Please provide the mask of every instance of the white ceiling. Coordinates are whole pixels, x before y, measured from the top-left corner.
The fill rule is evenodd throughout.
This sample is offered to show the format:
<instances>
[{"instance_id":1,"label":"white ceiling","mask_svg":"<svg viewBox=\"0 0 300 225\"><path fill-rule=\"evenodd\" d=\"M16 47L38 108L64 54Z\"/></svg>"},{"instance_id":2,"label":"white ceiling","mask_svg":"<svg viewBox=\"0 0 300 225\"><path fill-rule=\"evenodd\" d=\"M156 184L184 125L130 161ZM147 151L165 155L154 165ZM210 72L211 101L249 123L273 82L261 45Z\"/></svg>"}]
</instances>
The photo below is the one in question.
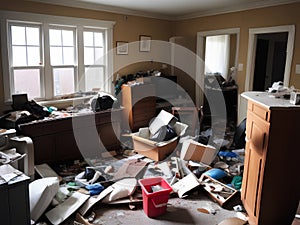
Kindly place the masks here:
<instances>
[{"instance_id":1,"label":"white ceiling","mask_svg":"<svg viewBox=\"0 0 300 225\"><path fill-rule=\"evenodd\" d=\"M34 1L43 2L53 4L57 4L103 11L114 12L129 15L134 15L167 19L174 20L190 18L223 13L243 10L263 7L284 4L296 2L300 2L300 0L31 0Z\"/></svg>"}]
</instances>

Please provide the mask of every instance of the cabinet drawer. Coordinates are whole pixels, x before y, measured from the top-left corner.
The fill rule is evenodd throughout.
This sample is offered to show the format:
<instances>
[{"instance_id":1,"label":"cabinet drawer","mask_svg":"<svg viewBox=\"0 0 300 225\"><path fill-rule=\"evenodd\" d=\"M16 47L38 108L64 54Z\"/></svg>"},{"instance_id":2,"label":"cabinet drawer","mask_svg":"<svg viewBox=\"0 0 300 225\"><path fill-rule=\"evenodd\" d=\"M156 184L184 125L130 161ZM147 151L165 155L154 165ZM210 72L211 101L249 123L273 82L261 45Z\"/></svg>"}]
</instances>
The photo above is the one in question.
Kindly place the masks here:
<instances>
[{"instance_id":1,"label":"cabinet drawer","mask_svg":"<svg viewBox=\"0 0 300 225\"><path fill-rule=\"evenodd\" d=\"M270 118L270 111L267 109L252 102L249 102L248 106L248 110L252 112L257 116L262 119L269 122Z\"/></svg>"}]
</instances>

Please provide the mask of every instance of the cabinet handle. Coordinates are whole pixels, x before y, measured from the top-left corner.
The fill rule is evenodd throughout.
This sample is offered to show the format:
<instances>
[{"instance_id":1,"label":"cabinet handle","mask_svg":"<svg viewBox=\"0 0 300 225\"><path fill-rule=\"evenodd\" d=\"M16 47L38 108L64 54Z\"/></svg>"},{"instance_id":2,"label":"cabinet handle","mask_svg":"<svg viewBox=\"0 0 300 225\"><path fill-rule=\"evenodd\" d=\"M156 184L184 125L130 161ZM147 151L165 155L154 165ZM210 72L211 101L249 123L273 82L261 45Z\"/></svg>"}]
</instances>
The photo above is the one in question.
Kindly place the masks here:
<instances>
[{"instance_id":1,"label":"cabinet handle","mask_svg":"<svg viewBox=\"0 0 300 225\"><path fill-rule=\"evenodd\" d=\"M265 146L265 143L266 133L263 134L263 140L262 147L264 150Z\"/></svg>"}]
</instances>

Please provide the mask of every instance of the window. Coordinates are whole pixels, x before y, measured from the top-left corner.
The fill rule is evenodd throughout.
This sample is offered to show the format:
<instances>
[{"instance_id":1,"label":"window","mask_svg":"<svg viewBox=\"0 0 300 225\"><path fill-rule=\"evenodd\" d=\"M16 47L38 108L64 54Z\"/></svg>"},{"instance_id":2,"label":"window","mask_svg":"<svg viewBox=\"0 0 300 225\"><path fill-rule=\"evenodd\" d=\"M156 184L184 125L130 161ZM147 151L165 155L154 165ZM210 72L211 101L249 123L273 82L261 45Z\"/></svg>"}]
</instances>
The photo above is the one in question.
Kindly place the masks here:
<instances>
[{"instance_id":1,"label":"window","mask_svg":"<svg viewBox=\"0 0 300 225\"><path fill-rule=\"evenodd\" d=\"M33 98L37 100L51 99L79 91L90 91L96 88L111 93L112 55L107 53L112 47L112 30L113 22L75 18L41 15L35 14L0 11L2 48L2 54L8 57L2 57L3 63L3 75L5 91L5 100L10 102L12 93L27 93L29 98Z\"/></svg>"},{"instance_id":2,"label":"window","mask_svg":"<svg viewBox=\"0 0 300 225\"><path fill-rule=\"evenodd\" d=\"M11 81L13 89L12 92L15 93L27 93L30 98L40 98L42 95L41 90L41 86L42 76L43 72L41 64L42 47L41 42L40 26L27 24L28 25L14 23L10 23L9 30L10 34L10 38L11 65Z\"/></svg>"},{"instance_id":3,"label":"window","mask_svg":"<svg viewBox=\"0 0 300 225\"><path fill-rule=\"evenodd\" d=\"M216 73L220 73L226 80L227 78L228 72L230 44L230 35L217 35L215 36L210 36L206 37L205 56L205 63L206 65L205 70L205 74L212 73L212 74Z\"/></svg>"},{"instance_id":4,"label":"window","mask_svg":"<svg viewBox=\"0 0 300 225\"><path fill-rule=\"evenodd\" d=\"M58 96L60 95L74 93L76 89L75 88L75 83L77 71L77 67L75 61L75 29L59 28L50 28L49 32L50 50L50 60L52 72L54 88L54 96Z\"/></svg>"},{"instance_id":5,"label":"window","mask_svg":"<svg viewBox=\"0 0 300 225\"><path fill-rule=\"evenodd\" d=\"M104 79L105 65L105 53L104 55L105 50L103 33L98 31L89 30L85 30L83 34L84 42L84 54L85 76L85 88L88 92L96 88L103 90L105 81Z\"/></svg>"}]
</instances>

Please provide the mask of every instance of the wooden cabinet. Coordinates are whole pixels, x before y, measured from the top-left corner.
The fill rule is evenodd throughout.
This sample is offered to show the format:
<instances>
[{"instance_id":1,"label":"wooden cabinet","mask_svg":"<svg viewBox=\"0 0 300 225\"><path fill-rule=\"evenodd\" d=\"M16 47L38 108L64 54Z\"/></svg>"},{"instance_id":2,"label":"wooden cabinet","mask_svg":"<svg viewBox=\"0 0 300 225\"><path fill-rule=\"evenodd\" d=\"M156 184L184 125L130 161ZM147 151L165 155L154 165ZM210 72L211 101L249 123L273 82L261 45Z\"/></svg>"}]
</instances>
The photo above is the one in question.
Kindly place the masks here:
<instances>
[{"instance_id":1,"label":"wooden cabinet","mask_svg":"<svg viewBox=\"0 0 300 225\"><path fill-rule=\"evenodd\" d=\"M20 130L23 134L32 138L34 146L34 157L35 164L46 163L55 163L61 161L72 160L86 158L98 158L107 150L118 150L120 147L120 139L122 115L122 109L114 109L112 110L107 110L94 113L90 113L72 116L72 117L49 119L22 124L20 126Z\"/></svg>"},{"instance_id":2,"label":"wooden cabinet","mask_svg":"<svg viewBox=\"0 0 300 225\"><path fill-rule=\"evenodd\" d=\"M0 197L1 201L0 208L0 212L1 224L8 225L30 225L30 215L29 194L29 190L28 188L30 179L24 174L18 177L5 184L0 185ZM8 165L3 165L4 168Z\"/></svg>"},{"instance_id":3,"label":"wooden cabinet","mask_svg":"<svg viewBox=\"0 0 300 225\"><path fill-rule=\"evenodd\" d=\"M249 216L249 224L254 225L262 225L273 224L290 225L294 218L298 206L300 190L299 177L298 173L299 169L299 160L300 156L299 145L300 135L299 131L300 127L300 107L291 105L288 100L278 99L271 97L266 93L246 92L241 95L248 99L247 123L246 128L245 168L243 177L241 197L245 208Z\"/></svg>"},{"instance_id":4,"label":"wooden cabinet","mask_svg":"<svg viewBox=\"0 0 300 225\"><path fill-rule=\"evenodd\" d=\"M148 127L150 122L156 115L156 103L155 90L155 86L151 84L141 84L139 85L132 85L134 86L126 85L122 85L122 105L124 108L124 120L123 124L125 129L129 129L134 132L137 131L141 127Z\"/></svg>"}]
</instances>

